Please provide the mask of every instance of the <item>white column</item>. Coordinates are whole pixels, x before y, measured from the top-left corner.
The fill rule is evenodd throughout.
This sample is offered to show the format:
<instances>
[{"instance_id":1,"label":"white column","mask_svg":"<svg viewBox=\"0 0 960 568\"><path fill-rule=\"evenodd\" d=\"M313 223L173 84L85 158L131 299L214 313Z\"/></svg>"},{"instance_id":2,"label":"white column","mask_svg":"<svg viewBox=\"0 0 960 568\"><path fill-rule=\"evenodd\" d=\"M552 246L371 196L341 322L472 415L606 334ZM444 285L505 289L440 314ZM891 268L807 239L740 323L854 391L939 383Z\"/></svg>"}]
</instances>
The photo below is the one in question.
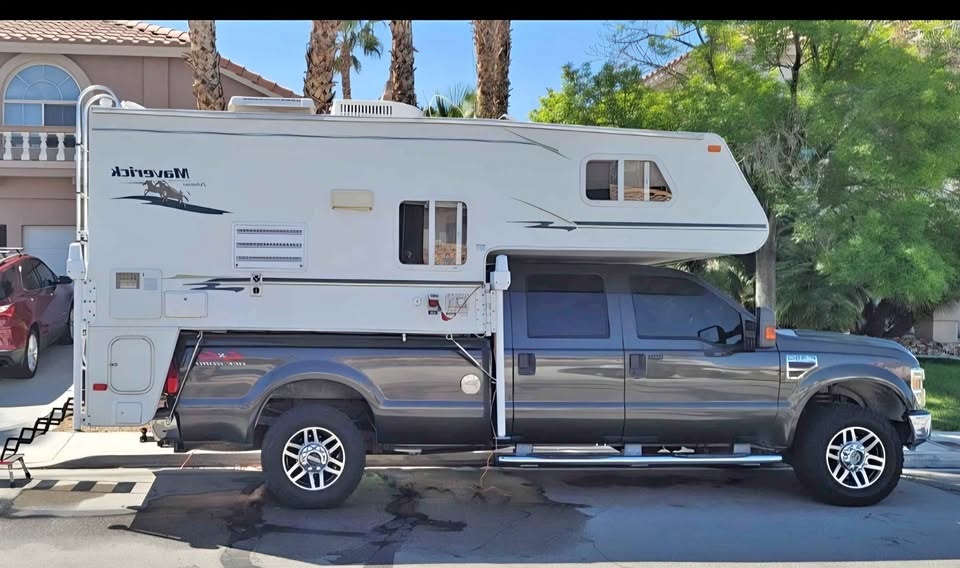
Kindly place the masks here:
<instances>
[{"instance_id":1,"label":"white column","mask_svg":"<svg viewBox=\"0 0 960 568\"><path fill-rule=\"evenodd\" d=\"M511 277L508 266L508 260L506 255L497 255L495 263L495 271L491 273L490 282L494 297L495 307L494 321L495 363L495 371L496 399L495 403L496 419L496 438L503 438L507 437L506 426L506 413L505 356L504 331L507 324L504 320L503 297L504 291L510 287Z\"/></svg>"},{"instance_id":2,"label":"white column","mask_svg":"<svg viewBox=\"0 0 960 568\"><path fill-rule=\"evenodd\" d=\"M456 265L460 265L461 261L463 226L462 220L463 208L463 202L457 202L456 217L456 232L455 263Z\"/></svg>"},{"instance_id":3,"label":"white column","mask_svg":"<svg viewBox=\"0 0 960 568\"><path fill-rule=\"evenodd\" d=\"M29 132L21 132L22 140L21 161L29 161L30 157L29 152L30 147L29 140Z\"/></svg>"},{"instance_id":4,"label":"white column","mask_svg":"<svg viewBox=\"0 0 960 568\"><path fill-rule=\"evenodd\" d=\"M38 158L41 161L47 161L48 159L47 153L48 147L47 141L48 137L48 133L40 132L40 152Z\"/></svg>"},{"instance_id":5,"label":"white column","mask_svg":"<svg viewBox=\"0 0 960 568\"><path fill-rule=\"evenodd\" d=\"M0 132L0 136L3 140L3 145L4 151L2 157L3 160L12 160L12 133L9 132L5 133Z\"/></svg>"},{"instance_id":6,"label":"white column","mask_svg":"<svg viewBox=\"0 0 960 568\"><path fill-rule=\"evenodd\" d=\"M57 146L56 161L65 161L65 133L57 133Z\"/></svg>"}]
</instances>

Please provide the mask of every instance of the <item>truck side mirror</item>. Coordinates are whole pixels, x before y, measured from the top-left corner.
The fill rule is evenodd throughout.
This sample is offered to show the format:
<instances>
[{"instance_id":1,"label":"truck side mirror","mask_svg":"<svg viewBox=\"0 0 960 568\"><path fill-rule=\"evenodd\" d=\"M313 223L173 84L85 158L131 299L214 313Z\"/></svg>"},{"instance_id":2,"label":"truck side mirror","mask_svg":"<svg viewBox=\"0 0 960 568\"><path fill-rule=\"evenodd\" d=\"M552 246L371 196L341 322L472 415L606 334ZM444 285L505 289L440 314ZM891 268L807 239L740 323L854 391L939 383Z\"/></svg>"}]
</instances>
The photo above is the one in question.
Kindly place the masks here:
<instances>
[{"instance_id":1,"label":"truck side mirror","mask_svg":"<svg viewBox=\"0 0 960 568\"><path fill-rule=\"evenodd\" d=\"M769 348L776 346L776 324L774 312L770 308L760 307L756 311L756 344L758 348Z\"/></svg>"}]
</instances>

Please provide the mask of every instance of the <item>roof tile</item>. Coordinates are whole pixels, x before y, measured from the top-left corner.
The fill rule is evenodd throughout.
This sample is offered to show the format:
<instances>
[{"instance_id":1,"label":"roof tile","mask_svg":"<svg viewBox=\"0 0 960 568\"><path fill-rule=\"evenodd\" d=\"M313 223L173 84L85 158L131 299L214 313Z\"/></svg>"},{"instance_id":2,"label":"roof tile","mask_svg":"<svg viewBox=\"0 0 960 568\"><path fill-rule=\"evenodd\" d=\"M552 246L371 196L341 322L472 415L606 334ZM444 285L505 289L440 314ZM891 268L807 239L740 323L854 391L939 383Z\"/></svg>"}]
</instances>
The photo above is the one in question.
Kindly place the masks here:
<instances>
[{"instance_id":1,"label":"roof tile","mask_svg":"<svg viewBox=\"0 0 960 568\"><path fill-rule=\"evenodd\" d=\"M128 20L0 20L0 41L21 41L42 43L53 42L83 43L105 45L151 45L161 47L188 47L190 43L189 33L144 22ZM221 56L221 68L231 72L282 97L297 97L296 93L273 82Z\"/></svg>"}]
</instances>

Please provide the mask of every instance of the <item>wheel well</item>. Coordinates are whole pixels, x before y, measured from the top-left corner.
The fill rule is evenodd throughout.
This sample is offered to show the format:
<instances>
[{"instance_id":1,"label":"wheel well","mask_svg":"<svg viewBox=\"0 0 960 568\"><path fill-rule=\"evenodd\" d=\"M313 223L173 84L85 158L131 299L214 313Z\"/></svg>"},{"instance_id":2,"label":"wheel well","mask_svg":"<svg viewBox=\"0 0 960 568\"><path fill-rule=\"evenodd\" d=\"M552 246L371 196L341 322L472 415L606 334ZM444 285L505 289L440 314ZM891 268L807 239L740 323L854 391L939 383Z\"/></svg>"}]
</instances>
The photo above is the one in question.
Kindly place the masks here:
<instances>
[{"instance_id":1,"label":"wheel well","mask_svg":"<svg viewBox=\"0 0 960 568\"><path fill-rule=\"evenodd\" d=\"M865 379L855 379L832 384L818 390L807 402L798 422L797 429L801 427L810 410L815 407L833 404L850 404L869 409L890 420L906 444L911 430L904 420L907 408L903 401L893 389L873 381Z\"/></svg>"},{"instance_id":2,"label":"wheel well","mask_svg":"<svg viewBox=\"0 0 960 568\"><path fill-rule=\"evenodd\" d=\"M321 404L336 408L351 418L371 448L376 442L375 417L366 399L355 389L334 381L317 379L309 379L286 384L272 392L262 409L255 425L254 436L254 446L260 449L265 432L276 419L285 412L295 407L310 404Z\"/></svg>"}]
</instances>

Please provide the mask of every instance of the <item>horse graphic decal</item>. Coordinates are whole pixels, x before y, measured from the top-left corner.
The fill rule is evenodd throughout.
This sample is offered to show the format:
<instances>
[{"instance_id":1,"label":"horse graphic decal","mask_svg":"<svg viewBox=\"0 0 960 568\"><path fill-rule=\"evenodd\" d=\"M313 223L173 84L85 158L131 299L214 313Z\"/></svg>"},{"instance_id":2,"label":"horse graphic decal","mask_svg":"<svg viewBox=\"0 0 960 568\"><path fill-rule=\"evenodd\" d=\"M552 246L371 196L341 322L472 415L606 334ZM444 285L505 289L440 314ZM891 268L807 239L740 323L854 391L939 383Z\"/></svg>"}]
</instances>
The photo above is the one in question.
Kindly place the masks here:
<instances>
[{"instance_id":1,"label":"horse graphic decal","mask_svg":"<svg viewBox=\"0 0 960 568\"><path fill-rule=\"evenodd\" d=\"M161 203L165 204L169 200L176 201L178 206L182 208L186 207L184 202L189 202L189 192L177 190L164 180L154 181L153 179L142 182L144 189L143 195L146 196L151 193L157 194L160 197Z\"/></svg>"}]
</instances>

